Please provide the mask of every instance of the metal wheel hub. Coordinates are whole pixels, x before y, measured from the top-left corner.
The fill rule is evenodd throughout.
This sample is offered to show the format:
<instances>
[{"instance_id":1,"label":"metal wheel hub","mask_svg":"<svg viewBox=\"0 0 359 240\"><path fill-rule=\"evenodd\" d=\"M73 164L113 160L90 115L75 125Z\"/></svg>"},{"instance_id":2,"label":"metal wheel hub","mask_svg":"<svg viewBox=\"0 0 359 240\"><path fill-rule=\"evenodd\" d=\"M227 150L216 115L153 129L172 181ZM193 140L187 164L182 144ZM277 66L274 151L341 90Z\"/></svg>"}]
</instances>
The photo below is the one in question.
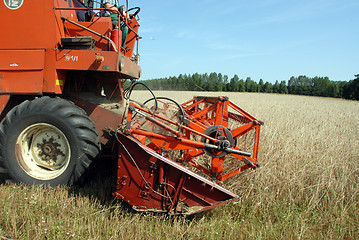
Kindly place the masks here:
<instances>
[{"instance_id":1,"label":"metal wheel hub","mask_svg":"<svg viewBox=\"0 0 359 240\"><path fill-rule=\"evenodd\" d=\"M66 169L70 161L71 154L69 142L63 132L51 124L41 123L31 125L22 131L19 136L16 143L16 154L18 163L26 173L32 177L41 180L48 180L53 179L61 175Z\"/></svg>"},{"instance_id":2,"label":"metal wheel hub","mask_svg":"<svg viewBox=\"0 0 359 240\"><path fill-rule=\"evenodd\" d=\"M54 138L51 137L48 141L46 141L46 137L42 139L42 143L37 143L37 147L40 149L39 154L39 155L44 162L48 162L50 161L55 164L57 161L58 157L62 157L65 156L61 148L61 145L57 142L55 142Z\"/></svg>"},{"instance_id":3,"label":"metal wheel hub","mask_svg":"<svg viewBox=\"0 0 359 240\"><path fill-rule=\"evenodd\" d=\"M226 155L227 154L224 150L228 148L231 148L234 144L234 140L232 135L229 129L219 125L215 125L208 128L204 131L204 134L216 139L219 140L218 145L220 147L220 151L216 150L208 149L204 149L204 151L208 156L215 157L222 157ZM208 140L204 138L202 138L202 142L213 144L213 142Z\"/></svg>"}]
</instances>

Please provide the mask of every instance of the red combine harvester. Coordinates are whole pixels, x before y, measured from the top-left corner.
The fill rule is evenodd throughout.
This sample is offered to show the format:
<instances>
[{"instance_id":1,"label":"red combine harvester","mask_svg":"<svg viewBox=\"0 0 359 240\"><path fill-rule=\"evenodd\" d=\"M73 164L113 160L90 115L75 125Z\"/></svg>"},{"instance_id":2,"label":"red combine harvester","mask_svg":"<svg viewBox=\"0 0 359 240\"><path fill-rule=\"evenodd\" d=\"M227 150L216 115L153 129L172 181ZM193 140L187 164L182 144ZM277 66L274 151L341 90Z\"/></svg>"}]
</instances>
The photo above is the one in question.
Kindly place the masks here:
<instances>
[{"instance_id":1,"label":"red combine harvester","mask_svg":"<svg viewBox=\"0 0 359 240\"><path fill-rule=\"evenodd\" d=\"M186 103L180 104L168 98L155 96L140 105L129 100L141 74L139 63L138 7L129 9L127 1L114 16L114 9L95 5L93 1L63 0L46 1L32 0L5 0L0 2L1 35L0 40L0 172L5 173L15 181L29 184L70 185L78 181L94 159L106 151L118 158L116 197L128 203L136 210L188 215L209 209L235 199L237 195L219 186L220 182L249 168L253 169L259 166L257 161L261 122L240 108L226 97L195 97ZM124 91L123 82L130 79L132 84Z\"/></svg>"}]
</instances>

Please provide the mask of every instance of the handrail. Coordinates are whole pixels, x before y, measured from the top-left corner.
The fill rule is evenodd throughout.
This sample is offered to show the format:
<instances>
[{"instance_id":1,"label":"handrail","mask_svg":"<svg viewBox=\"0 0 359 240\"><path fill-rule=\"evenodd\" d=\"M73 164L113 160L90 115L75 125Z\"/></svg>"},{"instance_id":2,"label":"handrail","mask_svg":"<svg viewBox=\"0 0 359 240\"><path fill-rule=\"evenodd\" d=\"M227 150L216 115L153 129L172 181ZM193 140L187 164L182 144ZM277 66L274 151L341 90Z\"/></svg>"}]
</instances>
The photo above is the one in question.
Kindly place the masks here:
<instances>
[{"instance_id":1,"label":"handrail","mask_svg":"<svg viewBox=\"0 0 359 240\"><path fill-rule=\"evenodd\" d=\"M107 9L103 8L94 8L78 7L56 7L53 9L58 10L73 10L90 11L103 11ZM131 26L128 25L128 23L127 18L126 18L122 16L120 17L123 18L126 25L129 29L130 30L135 33L136 37L140 37L139 36L134 30ZM126 13L128 10L127 8ZM129 6L125 7L128 8L128 7Z\"/></svg>"},{"instance_id":2,"label":"handrail","mask_svg":"<svg viewBox=\"0 0 359 240\"><path fill-rule=\"evenodd\" d=\"M105 39L108 40L116 52L118 52L119 51L115 45L115 43L109 38L82 25L76 22L62 16L61 15L61 19L69 22L92 33ZM56 7L53 9L58 10L71 10L90 11L103 11L107 9L103 8L97 8L77 7ZM138 56L138 45L140 37L138 33L129 25L127 17L120 15L119 16L119 17L125 24L131 32L135 34L135 38L137 43L137 49L133 49L136 50L136 56ZM128 0L126 0L126 15L128 15ZM122 49L123 49L121 45L120 47Z\"/></svg>"},{"instance_id":3,"label":"handrail","mask_svg":"<svg viewBox=\"0 0 359 240\"><path fill-rule=\"evenodd\" d=\"M90 32L107 40L108 40L116 52L118 52L118 50L114 42L109 38L101 34L79 24L65 17L61 16L61 19L69 22L73 24Z\"/></svg>"}]
</instances>

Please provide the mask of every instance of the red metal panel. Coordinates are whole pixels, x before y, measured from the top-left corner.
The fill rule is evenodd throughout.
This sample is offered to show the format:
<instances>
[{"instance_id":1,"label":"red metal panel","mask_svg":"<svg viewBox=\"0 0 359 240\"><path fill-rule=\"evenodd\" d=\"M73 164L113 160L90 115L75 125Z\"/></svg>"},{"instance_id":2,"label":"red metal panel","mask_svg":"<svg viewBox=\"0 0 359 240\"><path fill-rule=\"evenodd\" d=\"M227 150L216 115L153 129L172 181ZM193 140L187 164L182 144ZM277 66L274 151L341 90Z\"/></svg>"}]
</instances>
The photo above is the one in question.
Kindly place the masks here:
<instances>
[{"instance_id":1,"label":"red metal panel","mask_svg":"<svg viewBox=\"0 0 359 240\"><path fill-rule=\"evenodd\" d=\"M44 55L45 51L43 50L0 50L0 70L20 71L23 70L40 70L44 69Z\"/></svg>"},{"instance_id":2,"label":"red metal panel","mask_svg":"<svg viewBox=\"0 0 359 240\"><path fill-rule=\"evenodd\" d=\"M54 15L54 1L25 0L19 9L10 9L6 7L4 1L0 1L0 22L1 26L0 39L0 49L25 49L48 48L55 48L57 43L56 38L56 23Z\"/></svg>"},{"instance_id":3,"label":"red metal panel","mask_svg":"<svg viewBox=\"0 0 359 240\"><path fill-rule=\"evenodd\" d=\"M55 91L53 91L57 94L61 94L64 88L66 78L67 74L67 71L65 70L56 70L55 79ZM44 87L44 92L46 92L45 89L45 84Z\"/></svg>"},{"instance_id":4,"label":"red metal panel","mask_svg":"<svg viewBox=\"0 0 359 240\"><path fill-rule=\"evenodd\" d=\"M97 130L100 135L101 141L105 145L109 140L113 138L114 137L110 136L109 131L115 131L118 127L121 122L122 118L122 114L111 111L103 108L99 106L80 99L71 99L75 104L85 110L85 111L92 120L94 123Z\"/></svg>"},{"instance_id":5,"label":"red metal panel","mask_svg":"<svg viewBox=\"0 0 359 240\"><path fill-rule=\"evenodd\" d=\"M55 62L56 57L55 50L53 49L47 49L45 52L45 60L44 73L44 77L43 92L60 94L62 93L61 86L59 87L60 84L65 82L63 82L59 81L58 75L56 71L56 67Z\"/></svg>"},{"instance_id":6,"label":"red metal panel","mask_svg":"<svg viewBox=\"0 0 359 240\"><path fill-rule=\"evenodd\" d=\"M134 51L136 40L137 42L138 32L139 26L140 26L138 22L134 17L133 19L129 21L130 28L129 29L126 41L126 46L124 47L131 49L128 51L126 51L126 56L131 57Z\"/></svg>"},{"instance_id":7,"label":"red metal panel","mask_svg":"<svg viewBox=\"0 0 359 240\"><path fill-rule=\"evenodd\" d=\"M26 70L27 71L0 71L0 75L2 75L0 83L0 93L6 93L29 94L41 94L43 85L43 70L30 71Z\"/></svg>"},{"instance_id":8,"label":"red metal panel","mask_svg":"<svg viewBox=\"0 0 359 240\"><path fill-rule=\"evenodd\" d=\"M127 137L118 132L118 139L120 142L120 155L118 161L118 173L117 190L115 194L118 198L127 202L136 210L141 211L168 212L172 214L192 214L212 208L235 199L237 195L206 179L189 170L177 163L158 154L130 137Z\"/></svg>"},{"instance_id":9,"label":"red metal panel","mask_svg":"<svg viewBox=\"0 0 359 240\"><path fill-rule=\"evenodd\" d=\"M31 93L40 94L42 90L44 74L44 58L45 50L0 50L0 75L1 73L0 82L0 93Z\"/></svg>"},{"instance_id":10,"label":"red metal panel","mask_svg":"<svg viewBox=\"0 0 359 240\"><path fill-rule=\"evenodd\" d=\"M56 59L57 63L56 68L58 69L71 70L91 70L113 72L118 72L124 75L120 77L129 78L140 78L140 66L133 62L126 56L121 55L121 53L112 51L97 51L81 50L61 49L57 50L57 54ZM104 60L98 61L99 57Z\"/></svg>"},{"instance_id":11,"label":"red metal panel","mask_svg":"<svg viewBox=\"0 0 359 240\"><path fill-rule=\"evenodd\" d=\"M116 52L95 51L81 50L62 49L57 51L57 55L56 59L57 63L57 69L80 70L88 70L107 71L118 72L119 68L120 54ZM102 56L104 61L97 61L97 56Z\"/></svg>"}]
</instances>

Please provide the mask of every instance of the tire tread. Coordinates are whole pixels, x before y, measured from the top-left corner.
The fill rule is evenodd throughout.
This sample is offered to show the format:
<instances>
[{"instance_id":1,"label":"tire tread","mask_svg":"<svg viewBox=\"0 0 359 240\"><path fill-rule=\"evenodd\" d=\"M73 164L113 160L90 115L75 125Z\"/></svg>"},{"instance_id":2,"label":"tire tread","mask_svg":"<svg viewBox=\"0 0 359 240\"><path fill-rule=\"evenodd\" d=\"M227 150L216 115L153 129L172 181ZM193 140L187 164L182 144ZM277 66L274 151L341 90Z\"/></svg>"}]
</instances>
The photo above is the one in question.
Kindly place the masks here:
<instances>
[{"instance_id":1,"label":"tire tread","mask_svg":"<svg viewBox=\"0 0 359 240\"><path fill-rule=\"evenodd\" d=\"M101 145L98 133L93 122L86 114L84 110L67 100L56 97L57 98L51 98L46 96L44 97L37 98L31 101L26 100L12 109L5 117L0 124L0 170L3 169L6 171L6 160L2 150L4 147L4 139L6 138L7 130L13 122L19 122L23 118L32 114L35 112L40 113L50 113L63 121L64 119L73 130L75 135L78 140L80 151L79 157L74 167L72 175L66 185L73 185L82 175L92 162L99 154L101 149Z\"/></svg>"}]
</instances>

